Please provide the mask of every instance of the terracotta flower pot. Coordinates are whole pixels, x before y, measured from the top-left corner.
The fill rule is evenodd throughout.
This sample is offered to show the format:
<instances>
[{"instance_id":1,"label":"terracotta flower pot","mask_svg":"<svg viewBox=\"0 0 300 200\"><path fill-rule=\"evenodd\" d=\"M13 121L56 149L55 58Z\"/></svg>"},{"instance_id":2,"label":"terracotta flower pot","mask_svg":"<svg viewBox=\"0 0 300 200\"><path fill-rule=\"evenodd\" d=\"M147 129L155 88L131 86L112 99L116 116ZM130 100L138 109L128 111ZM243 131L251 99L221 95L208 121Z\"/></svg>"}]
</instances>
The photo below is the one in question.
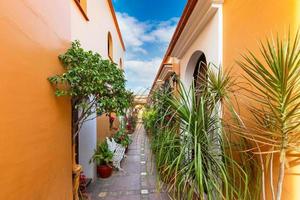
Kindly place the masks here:
<instances>
[{"instance_id":1,"label":"terracotta flower pot","mask_svg":"<svg viewBox=\"0 0 300 200\"><path fill-rule=\"evenodd\" d=\"M97 173L98 177L103 178L107 178L111 176L113 169L111 166L105 165L98 165L97 168Z\"/></svg>"}]
</instances>

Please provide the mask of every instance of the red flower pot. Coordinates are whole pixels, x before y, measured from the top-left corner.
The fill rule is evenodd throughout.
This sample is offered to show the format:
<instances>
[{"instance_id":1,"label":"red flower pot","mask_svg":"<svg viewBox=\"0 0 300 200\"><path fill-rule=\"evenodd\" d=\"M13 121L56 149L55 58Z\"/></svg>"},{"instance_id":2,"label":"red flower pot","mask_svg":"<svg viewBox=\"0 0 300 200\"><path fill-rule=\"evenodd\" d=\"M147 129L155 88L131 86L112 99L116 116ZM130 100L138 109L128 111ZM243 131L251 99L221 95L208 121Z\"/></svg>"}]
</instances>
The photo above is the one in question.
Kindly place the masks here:
<instances>
[{"instance_id":1,"label":"red flower pot","mask_svg":"<svg viewBox=\"0 0 300 200\"><path fill-rule=\"evenodd\" d=\"M132 127L131 126L130 124L127 124L126 128L128 128L126 129L130 131Z\"/></svg>"},{"instance_id":2,"label":"red flower pot","mask_svg":"<svg viewBox=\"0 0 300 200\"><path fill-rule=\"evenodd\" d=\"M105 165L101 165L97 166L97 173L98 177L103 178L107 178L111 176L113 169L111 166Z\"/></svg>"}]
</instances>

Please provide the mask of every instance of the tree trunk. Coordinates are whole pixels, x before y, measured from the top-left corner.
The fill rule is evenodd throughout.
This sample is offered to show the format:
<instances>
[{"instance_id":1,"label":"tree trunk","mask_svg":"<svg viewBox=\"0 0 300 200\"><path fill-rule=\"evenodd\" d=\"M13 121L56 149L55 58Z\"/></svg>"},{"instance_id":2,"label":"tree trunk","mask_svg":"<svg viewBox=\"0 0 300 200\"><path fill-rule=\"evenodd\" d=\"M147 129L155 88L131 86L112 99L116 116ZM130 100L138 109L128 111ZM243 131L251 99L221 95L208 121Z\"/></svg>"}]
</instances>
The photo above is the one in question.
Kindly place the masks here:
<instances>
[{"instance_id":1,"label":"tree trunk","mask_svg":"<svg viewBox=\"0 0 300 200\"><path fill-rule=\"evenodd\" d=\"M72 163L73 181L73 199L75 200L79 200L79 196L78 193L80 182L79 183L80 174L82 170L80 165L77 164L76 157L76 141L74 137L76 134L78 130L77 119L78 121L78 112L75 106L77 102L77 99L73 98L72 98L71 102L72 114L72 131L71 129L72 134L71 138L72 142Z\"/></svg>"},{"instance_id":2,"label":"tree trunk","mask_svg":"<svg viewBox=\"0 0 300 200\"><path fill-rule=\"evenodd\" d=\"M283 159L280 161L279 176L278 175L277 189L276 200L281 200L281 196L282 192L283 183L285 171L285 159Z\"/></svg>"}]
</instances>

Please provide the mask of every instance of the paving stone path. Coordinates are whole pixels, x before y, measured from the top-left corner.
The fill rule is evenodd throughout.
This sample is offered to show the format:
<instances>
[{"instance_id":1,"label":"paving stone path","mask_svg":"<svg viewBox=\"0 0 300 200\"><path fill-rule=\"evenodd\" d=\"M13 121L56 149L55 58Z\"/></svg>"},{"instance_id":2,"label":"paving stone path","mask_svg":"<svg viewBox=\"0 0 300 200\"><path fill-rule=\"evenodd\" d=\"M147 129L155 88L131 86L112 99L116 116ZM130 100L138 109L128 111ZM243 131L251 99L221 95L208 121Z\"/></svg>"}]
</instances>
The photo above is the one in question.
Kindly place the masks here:
<instances>
[{"instance_id":1,"label":"paving stone path","mask_svg":"<svg viewBox=\"0 0 300 200\"><path fill-rule=\"evenodd\" d=\"M99 178L95 181L89 186L88 190L91 194L91 199L94 200L168 200L170 199L167 194L163 189L158 190L159 185L158 177L157 179L155 166L149 145L149 141L142 124L138 122L137 128L135 132L132 136L133 142L129 147L129 150L126 158L122 160L121 166L124 170L124 172L120 171L115 171L111 177L107 179L103 179Z\"/></svg>"}]
</instances>

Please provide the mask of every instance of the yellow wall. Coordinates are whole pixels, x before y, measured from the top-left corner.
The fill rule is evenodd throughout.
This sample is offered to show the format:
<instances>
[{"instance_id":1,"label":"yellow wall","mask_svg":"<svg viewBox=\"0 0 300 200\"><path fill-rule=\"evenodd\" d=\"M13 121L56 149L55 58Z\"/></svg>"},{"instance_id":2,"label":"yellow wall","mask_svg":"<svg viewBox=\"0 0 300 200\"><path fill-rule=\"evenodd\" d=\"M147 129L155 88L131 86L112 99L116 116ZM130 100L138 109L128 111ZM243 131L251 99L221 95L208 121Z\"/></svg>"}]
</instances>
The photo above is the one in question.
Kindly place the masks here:
<instances>
[{"instance_id":1,"label":"yellow wall","mask_svg":"<svg viewBox=\"0 0 300 200\"><path fill-rule=\"evenodd\" d=\"M70 2L58 0L45 1L29 0L0 1L0 89L1 93L0 104L1 109L0 130L0 169L1 173L0 184L0 199L11 200L72 200L72 172L71 149L71 119L70 100L66 98L55 98L53 89L47 80L49 76L63 72L57 56L65 51L70 43Z\"/></svg>"},{"instance_id":2,"label":"yellow wall","mask_svg":"<svg viewBox=\"0 0 300 200\"><path fill-rule=\"evenodd\" d=\"M239 58L241 53L245 52L246 48L251 50L258 54L257 41L271 35L272 32L276 36L277 32L281 34L287 33L290 27L291 31L295 32L300 23L300 4L298 0L225 0L223 9L224 15L223 21L224 33L224 50L223 61L225 69L233 67L235 69L231 71L241 75L241 70L235 65L235 60ZM283 200L296 200L300 199L300 192L299 188L300 182L300 165L298 160L298 164L287 170L284 184L283 195ZM271 199L269 195L267 199Z\"/></svg>"}]
</instances>

